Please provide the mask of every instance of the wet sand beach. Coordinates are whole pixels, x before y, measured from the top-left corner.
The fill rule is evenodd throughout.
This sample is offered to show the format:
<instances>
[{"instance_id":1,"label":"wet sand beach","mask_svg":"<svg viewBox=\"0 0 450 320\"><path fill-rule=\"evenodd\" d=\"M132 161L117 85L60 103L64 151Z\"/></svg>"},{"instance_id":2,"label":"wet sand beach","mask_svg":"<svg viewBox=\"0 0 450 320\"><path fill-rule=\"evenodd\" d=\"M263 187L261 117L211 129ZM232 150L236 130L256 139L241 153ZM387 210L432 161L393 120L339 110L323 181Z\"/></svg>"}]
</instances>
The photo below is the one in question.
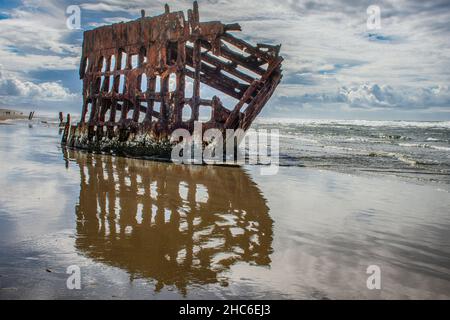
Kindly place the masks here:
<instances>
[{"instance_id":1,"label":"wet sand beach","mask_svg":"<svg viewBox=\"0 0 450 320\"><path fill-rule=\"evenodd\" d=\"M406 179L393 175L360 174L294 166L282 166L276 176L261 176L259 166L229 167L189 166L92 154L60 148L57 126L19 121L11 126L0 126L0 180L2 193L0 199L0 299L9 299L261 299L450 299L450 201L448 184ZM82 290L68 290L66 268L72 265L80 266ZM366 285L368 265L378 265L381 271L381 290L369 290Z\"/></svg>"}]
</instances>

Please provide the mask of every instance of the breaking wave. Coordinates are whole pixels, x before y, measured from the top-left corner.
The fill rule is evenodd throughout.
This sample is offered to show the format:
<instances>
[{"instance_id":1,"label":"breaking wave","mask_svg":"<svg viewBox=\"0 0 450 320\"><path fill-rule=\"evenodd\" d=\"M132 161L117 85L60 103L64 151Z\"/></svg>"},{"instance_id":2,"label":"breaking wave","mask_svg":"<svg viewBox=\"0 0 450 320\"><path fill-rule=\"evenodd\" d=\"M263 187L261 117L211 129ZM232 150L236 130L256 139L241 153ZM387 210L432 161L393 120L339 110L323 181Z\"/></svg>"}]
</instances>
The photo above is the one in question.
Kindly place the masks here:
<instances>
[{"instance_id":1,"label":"breaking wave","mask_svg":"<svg viewBox=\"0 0 450 320\"><path fill-rule=\"evenodd\" d=\"M274 119L260 118L255 123L255 129L279 129L281 164L287 166L325 167L340 170L368 171L381 172L396 172L409 173L413 176L418 174L428 176L432 179L450 184L450 121L438 122L342 120L309 120L287 119Z\"/></svg>"}]
</instances>

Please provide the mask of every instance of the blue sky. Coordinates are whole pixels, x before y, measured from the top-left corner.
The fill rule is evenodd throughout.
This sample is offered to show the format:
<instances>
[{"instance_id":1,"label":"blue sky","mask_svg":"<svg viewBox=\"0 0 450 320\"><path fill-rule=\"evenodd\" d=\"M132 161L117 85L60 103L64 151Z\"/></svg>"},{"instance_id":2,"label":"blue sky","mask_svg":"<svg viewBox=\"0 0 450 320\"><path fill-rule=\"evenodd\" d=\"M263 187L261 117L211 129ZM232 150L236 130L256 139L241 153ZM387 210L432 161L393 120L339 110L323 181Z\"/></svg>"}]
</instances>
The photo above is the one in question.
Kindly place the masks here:
<instances>
[{"instance_id":1,"label":"blue sky","mask_svg":"<svg viewBox=\"0 0 450 320\"><path fill-rule=\"evenodd\" d=\"M450 120L450 1L388 1L326 0L310 1L288 0L215 0L203 1L199 0L201 21L220 20L227 23L239 22L244 30L238 35L250 42L282 43L284 79L261 115L269 117L355 119ZM143 8L149 16L163 13L165 1L152 0L124 1L115 0L91 1L22 0L0 1L0 106L51 112L61 111L79 113L81 106L81 82L78 78L78 66L80 58L83 31L102 25L138 18ZM66 8L70 5L80 5L82 19L81 30L69 30L66 26ZM367 30L367 7L374 4L381 8L381 30ZM177 0L168 2L172 10L188 10L192 5L191 1Z\"/></svg>"}]
</instances>

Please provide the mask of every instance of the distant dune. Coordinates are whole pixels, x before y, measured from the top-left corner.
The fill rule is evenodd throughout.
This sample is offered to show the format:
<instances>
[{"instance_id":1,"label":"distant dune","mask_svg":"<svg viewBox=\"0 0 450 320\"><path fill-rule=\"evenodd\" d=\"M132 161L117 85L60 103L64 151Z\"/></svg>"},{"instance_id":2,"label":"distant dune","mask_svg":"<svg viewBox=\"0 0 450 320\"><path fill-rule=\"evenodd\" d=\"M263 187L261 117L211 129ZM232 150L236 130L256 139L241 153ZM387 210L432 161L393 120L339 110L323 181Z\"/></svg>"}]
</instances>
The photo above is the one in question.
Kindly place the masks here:
<instances>
[{"instance_id":1,"label":"distant dune","mask_svg":"<svg viewBox=\"0 0 450 320\"><path fill-rule=\"evenodd\" d=\"M2 121L10 119L14 119L27 118L27 116L21 111L14 110L8 109L0 109L0 121Z\"/></svg>"}]
</instances>

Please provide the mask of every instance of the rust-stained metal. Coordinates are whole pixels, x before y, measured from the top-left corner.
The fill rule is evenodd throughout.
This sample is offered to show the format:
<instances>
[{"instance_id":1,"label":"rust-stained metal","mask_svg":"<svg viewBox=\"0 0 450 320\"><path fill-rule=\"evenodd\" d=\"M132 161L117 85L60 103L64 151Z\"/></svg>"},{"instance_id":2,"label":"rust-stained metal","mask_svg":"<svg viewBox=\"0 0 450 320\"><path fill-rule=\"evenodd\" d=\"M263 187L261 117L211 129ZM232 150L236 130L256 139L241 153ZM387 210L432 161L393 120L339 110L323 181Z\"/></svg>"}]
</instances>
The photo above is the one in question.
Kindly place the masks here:
<instances>
[{"instance_id":1,"label":"rust-stained metal","mask_svg":"<svg viewBox=\"0 0 450 320\"><path fill-rule=\"evenodd\" d=\"M85 32L80 69L80 77L83 81L83 103L80 123L71 126L68 118L62 141L63 144L72 147L133 155L168 157L171 146L169 141L170 135L175 129L183 128L193 132L195 121L199 121L199 108L205 106L211 108L211 119L202 123L202 129L217 128L223 132L227 129L248 129L269 99L281 80L281 63L283 59L279 54L280 47L262 44L255 46L235 37L232 32L241 30L239 24L224 24L218 21L200 22L198 4L194 2L193 9L188 11L187 21L183 12L170 12L169 6L165 5L165 13L154 17L146 17L142 9L142 17L134 21L101 27ZM218 95L208 99L201 98L202 83L238 101L231 108L225 107ZM186 96L187 79L192 79L192 95ZM183 108L190 108L191 119L183 120Z\"/></svg>"}]
</instances>

